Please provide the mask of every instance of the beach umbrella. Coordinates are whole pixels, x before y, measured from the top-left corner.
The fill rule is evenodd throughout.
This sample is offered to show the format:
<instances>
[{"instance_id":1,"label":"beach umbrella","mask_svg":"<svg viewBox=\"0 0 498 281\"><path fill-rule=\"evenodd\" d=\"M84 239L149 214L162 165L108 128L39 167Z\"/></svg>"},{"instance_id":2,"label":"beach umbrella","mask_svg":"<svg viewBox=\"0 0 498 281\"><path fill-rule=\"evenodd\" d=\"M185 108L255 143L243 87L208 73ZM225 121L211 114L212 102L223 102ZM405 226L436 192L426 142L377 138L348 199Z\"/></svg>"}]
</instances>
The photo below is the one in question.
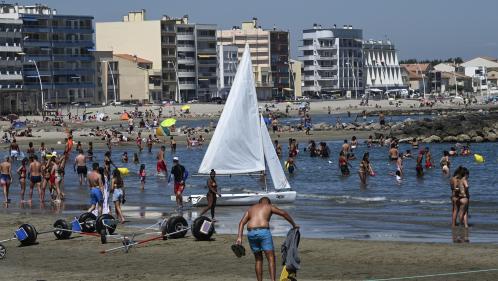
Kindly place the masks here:
<instances>
[{"instance_id":1,"label":"beach umbrella","mask_svg":"<svg viewBox=\"0 0 498 281\"><path fill-rule=\"evenodd\" d=\"M168 118L161 122L160 126L163 127L170 127L176 124L176 119L172 118Z\"/></svg>"},{"instance_id":2,"label":"beach umbrella","mask_svg":"<svg viewBox=\"0 0 498 281\"><path fill-rule=\"evenodd\" d=\"M190 109L190 105L184 105L180 108L185 111Z\"/></svg>"}]
</instances>

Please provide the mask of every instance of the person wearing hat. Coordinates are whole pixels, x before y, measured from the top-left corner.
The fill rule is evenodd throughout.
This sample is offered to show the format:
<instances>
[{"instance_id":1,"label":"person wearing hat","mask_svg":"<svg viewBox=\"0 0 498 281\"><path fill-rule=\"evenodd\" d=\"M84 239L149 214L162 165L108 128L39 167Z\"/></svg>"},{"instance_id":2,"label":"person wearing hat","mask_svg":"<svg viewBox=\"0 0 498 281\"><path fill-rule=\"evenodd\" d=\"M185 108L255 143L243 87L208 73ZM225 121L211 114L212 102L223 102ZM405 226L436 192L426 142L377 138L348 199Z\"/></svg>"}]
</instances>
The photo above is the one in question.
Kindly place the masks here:
<instances>
[{"instance_id":1,"label":"person wearing hat","mask_svg":"<svg viewBox=\"0 0 498 281\"><path fill-rule=\"evenodd\" d=\"M182 208L183 206L182 194L185 186L185 181L188 175L188 174L184 166L179 163L179 158L175 156L173 159L173 166L171 170L171 173L168 180L168 184L170 182L172 177L173 177L174 183L174 193L176 197L176 201L177 205L178 208Z\"/></svg>"}]
</instances>

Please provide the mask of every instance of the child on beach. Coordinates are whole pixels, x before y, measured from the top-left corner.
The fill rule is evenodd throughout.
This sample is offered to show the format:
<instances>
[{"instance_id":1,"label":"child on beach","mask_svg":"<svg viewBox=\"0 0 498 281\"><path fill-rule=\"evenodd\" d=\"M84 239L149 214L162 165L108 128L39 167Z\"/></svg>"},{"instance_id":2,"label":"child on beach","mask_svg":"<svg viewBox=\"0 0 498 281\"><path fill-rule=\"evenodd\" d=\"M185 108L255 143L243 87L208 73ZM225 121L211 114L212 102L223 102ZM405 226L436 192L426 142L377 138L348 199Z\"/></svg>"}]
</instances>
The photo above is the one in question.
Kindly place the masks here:
<instances>
[{"instance_id":1,"label":"child on beach","mask_svg":"<svg viewBox=\"0 0 498 281\"><path fill-rule=\"evenodd\" d=\"M146 177L145 164L141 164L139 172L139 174L141 185L141 190L144 191Z\"/></svg>"}]
</instances>

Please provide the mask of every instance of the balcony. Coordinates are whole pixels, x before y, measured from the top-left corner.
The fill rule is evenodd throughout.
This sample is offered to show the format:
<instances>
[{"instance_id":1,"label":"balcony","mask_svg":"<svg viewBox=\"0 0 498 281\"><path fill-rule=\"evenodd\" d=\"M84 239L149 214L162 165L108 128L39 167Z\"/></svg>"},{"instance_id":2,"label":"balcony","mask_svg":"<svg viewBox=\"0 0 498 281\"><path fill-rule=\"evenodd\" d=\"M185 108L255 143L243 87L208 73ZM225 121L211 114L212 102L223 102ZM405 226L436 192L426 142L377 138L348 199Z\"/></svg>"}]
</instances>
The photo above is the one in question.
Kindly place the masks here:
<instances>
[{"instance_id":1,"label":"balcony","mask_svg":"<svg viewBox=\"0 0 498 281\"><path fill-rule=\"evenodd\" d=\"M195 63L195 58L191 57L178 57L178 64L183 64L194 65Z\"/></svg>"},{"instance_id":2,"label":"balcony","mask_svg":"<svg viewBox=\"0 0 498 281\"><path fill-rule=\"evenodd\" d=\"M193 40L191 41L195 40L195 37L193 33L185 33L181 32L183 33L177 33L177 40Z\"/></svg>"},{"instance_id":3,"label":"balcony","mask_svg":"<svg viewBox=\"0 0 498 281\"><path fill-rule=\"evenodd\" d=\"M2 73L1 75L0 73L0 79L1 81L10 80L22 80L23 78L22 74L6 74Z\"/></svg>"},{"instance_id":4,"label":"balcony","mask_svg":"<svg viewBox=\"0 0 498 281\"><path fill-rule=\"evenodd\" d=\"M178 77L194 77L196 76L196 72L194 71L178 70Z\"/></svg>"},{"instance_id":5,"label":"balcony","mask_svg":"<svg viewBox=\"0 0 498 281\"><path fill-rule=\"evenodd\" d=\"M298 56L298 59L302 61L311 60L316 60L317 58L317 56L313 55L304 55L302 56Z\"/></svg>"},{"instance_id":6,"label":"balcony","mask_svg":"<svg viewBox=\"0 0 498 281\"><path fill-rule=\"evenodd\" d=\"M338 69L337 65L324 66L318 65L312 65L308 66L304 66L304 70L306 71L323 70L336 70Z\"/></svg>"},{"instance_id":7,"label":"balcony","mask_svg":"<svg viewBox=\"0 0 498 281\"><path fill-rule=\"evenodd\" d=\"M337 55L329 55L325 56L323 55L319 55L318 57L317 55L317 60L337 60Z\"/></svg>"},{"instance_id":8,"label":"balcony","mask_svg":"<svg viewBox=\"0 0 498 281\"><path fill-rule=\"evenodd\" d=\"M305 45L301 46L298 46L298 50L302 51L309 50L315 50L315 46L313 45Z\"/></svg>"},{"instance_id":9,"label":"balcony","mask_svg":"<svg viewBox=\"0 0 498 281\"><path fill-rule=\"evenodd\" d=\"M195 90L196 88L196 86L195 82L180 82L179 87L180 90Z\"/></svg>"},{"instance_id":10,"label":"balcony","mask_svg":"<svg viewBox=\"0 0 498 281\"><path fill-rule=\"evenodd\" d=\"M18 53L22 52L22 47L20 45L16 46L12 45L0 45L0 52L13 52Z\"/></svg>"},{"instance_id":11,"label":"balcony","mask_svg":"<svg viewBox=\"0 0 498 281\"><path fill-rule=\"evenodd\" d=\"M195 51L195 45L190 45L178 44L177 47L177 51L182 52L182 51L187 52L191 52Z\"/></svg>"}]
</instances>

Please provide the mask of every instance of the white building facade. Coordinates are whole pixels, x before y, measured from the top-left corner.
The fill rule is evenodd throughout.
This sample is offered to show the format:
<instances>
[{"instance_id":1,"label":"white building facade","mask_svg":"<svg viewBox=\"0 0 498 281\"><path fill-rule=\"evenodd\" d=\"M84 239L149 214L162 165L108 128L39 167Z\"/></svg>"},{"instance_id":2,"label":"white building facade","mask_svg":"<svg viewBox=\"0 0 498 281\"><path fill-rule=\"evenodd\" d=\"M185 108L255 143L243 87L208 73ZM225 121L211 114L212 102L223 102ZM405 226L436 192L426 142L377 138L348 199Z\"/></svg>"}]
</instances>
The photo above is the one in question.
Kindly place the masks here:
<instances>
[{"instance_id":1,"label":"white building facade","mask_svg":"<svg viewBox=\"0 0 498 281\"><path fill-rule=\"evenodd\" d=\"M387 40L386 41L368 40L363 42L363 50L365 77L365 86L369 89L378 89L385 90L392 89L407 88L403 84L402 74L398 60L398 56L394 44Z\"/></svg>"},{"instance_id":2,"label":"white building facade","mask_svg":"<svg viewBox=\"0 0 498 281\"><path fill-rule=\"evenodd\" d=\"M218 93L217 97L224 99L228 97L236 72L238 63L238 47L235 45L228 45L218 44L217 48L218 62L218 78L217 82L218 88Z\"/></svg>"},{"instance_id":3,"label":"white building facade","mask_svg":"<svg viewBox=\"0 0 498 281\"><path fill-rule=\"evenodd\" d=\"M323 28L315 23L312 29L303 30L303 42L299 49L303 54L298 59L303 62L304 71L302 93L306 96L319 96L333 94L339 94L354 98L361 97L364 90L363 67L362 36L362 29L354 29L350 26L327 28Z\"/></svg>"}]
</instances>

